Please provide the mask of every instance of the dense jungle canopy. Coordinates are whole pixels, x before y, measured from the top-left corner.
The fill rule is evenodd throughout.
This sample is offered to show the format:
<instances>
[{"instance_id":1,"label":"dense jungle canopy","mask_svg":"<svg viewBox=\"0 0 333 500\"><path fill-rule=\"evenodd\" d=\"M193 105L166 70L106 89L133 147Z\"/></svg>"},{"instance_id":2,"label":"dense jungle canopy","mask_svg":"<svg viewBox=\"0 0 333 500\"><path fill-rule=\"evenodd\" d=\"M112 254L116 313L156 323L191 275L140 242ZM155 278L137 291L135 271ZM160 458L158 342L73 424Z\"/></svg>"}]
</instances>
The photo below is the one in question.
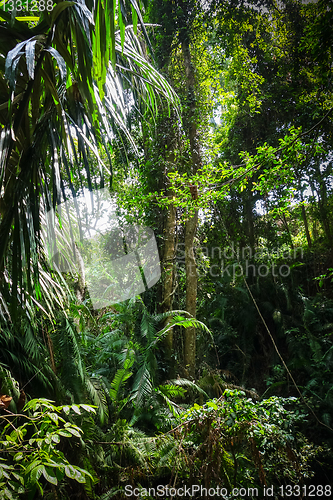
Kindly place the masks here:
<instances>
[{"instance_id":1,"label":"dense jungle canopy","mask_svg":"<svg viewBox=\"0 0 333 500\"><path fill-rule=\"evenodd\" d=\"M333 1L271 0L0 0L0 499L26 499L225 498L331 498L333 459L333 29Z\"/></svg>"}]
</instances>

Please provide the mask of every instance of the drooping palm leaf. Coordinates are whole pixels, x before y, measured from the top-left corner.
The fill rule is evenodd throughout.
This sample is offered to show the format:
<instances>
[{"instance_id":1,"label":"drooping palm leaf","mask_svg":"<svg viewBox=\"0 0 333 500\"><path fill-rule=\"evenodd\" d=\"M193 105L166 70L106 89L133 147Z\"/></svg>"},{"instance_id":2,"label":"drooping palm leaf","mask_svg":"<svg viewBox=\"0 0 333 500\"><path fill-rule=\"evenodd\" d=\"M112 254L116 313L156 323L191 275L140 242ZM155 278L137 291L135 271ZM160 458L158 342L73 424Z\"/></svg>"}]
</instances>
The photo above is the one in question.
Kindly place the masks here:
<instances>
[{"instance_id":1,"label":"drooping palm leaf","mask_svg":"<svg viewBox=\"0 0 333 500\"><path fill-rule=\"evenodd\" d=\"M6 284L7 295L11 295L12 311L18 306L17 294L24 300L32 298L40 304L43 295L44 307L53 309L49 297L58 289L50 287L48 300L45 287L41 289L39 264L42 247L40 235L40 215L58 204L69 192L74 196L79 187L88 186L90 190L104 185L104 176L110 174L112 166L106 166L101 157L101 147L108 149L107 143L111 143L116 133L121 131L135 149L135 144L126 126L127 116L133 105L144 114L147 110L157 114L157 93L176 104L176 98L172 89L147 60L136 32L137 17L141 23L141 31L147 39L139 8L135 0L130 0L133 14L133 28L127 27L125 3L118 2L120 15L116 16L114 0L92 2L81 0L70 2L58 0L52 12L45 11L36 26L31 27L28 23L14 20L9 13L4 12L0 24L0 122L1 126L0 147L0 272L9 271L10 279ZM4 304L8 301L3 295L0 302ZM127 103L124 97L124 88L128 96ZM0 312L6 313L4 305ZM1 290L5 285L3 278Z\"/></svg>"}]
</instances>

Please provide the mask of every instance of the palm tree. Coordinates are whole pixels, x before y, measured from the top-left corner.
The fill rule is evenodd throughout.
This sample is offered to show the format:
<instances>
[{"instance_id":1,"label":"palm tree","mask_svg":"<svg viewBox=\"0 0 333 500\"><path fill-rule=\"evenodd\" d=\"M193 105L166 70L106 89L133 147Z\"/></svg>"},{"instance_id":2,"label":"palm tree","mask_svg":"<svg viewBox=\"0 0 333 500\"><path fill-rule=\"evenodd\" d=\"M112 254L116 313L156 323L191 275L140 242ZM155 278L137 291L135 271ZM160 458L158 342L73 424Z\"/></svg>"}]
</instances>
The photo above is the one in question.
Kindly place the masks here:
<instances>
[{"instance_id":1,"label":"palm tree","mask_svg":"<svg viewBox=\"0 0 333 500\"><path fill-rule=\"evenodd\" d=\"M12 324L23 315L30 328L36 327L36 310L51 317L56 308L64 308L66 292L61 276L47 267L43 251L41 224L46 211L53 209L70 193L75 198L78 189L87 187L91 190L103 186L107 178L112 182L112 142L117 135L135 150L135 143L126 124L128 115L134 108L143 115L147 112L157 114L159 98L167 99L169 103L177 104L177 99L171 87L147 59L144 39L149 43L137 0L122 1L79 0L71 1L55 0L54 4L49 0L37 19L30 16L31 12L21 11L22 17L17 17L17 12L6 12L10 4L2 2L3 9L0 18L0 314L14 337ZM51 355L52 343L47 339L45 343ZM127 16L128 5L133 15Z\"/></svg>"},{"instance_id":2,"label":"palm tree","mask_svg":"<svg viewBox=\"0 0 333 500\"><path fill-rule=\"evenodd\" d=\"M0 68L0 121L2 126L0 152L1 219L0 230L0 271L11 268L11 279L7 284L14 306L17 301L17 293L39 296L39 289L43 284L38 266L40 221L41 212L56 206L69 190L75 196L74 178L78 177L81 187L86 184L90 190L104 184L106 175L113 175L109 148L116 132L135 145L126 126L126 117L133 101L141 110L150 109L153 113L157 112L156 90L170 100L175 100L172 89L147 60L143 52L142 37L138 37L137 18L142 19L135 0L131 0L133 13L133 26L126 26L125 5L118 1L119 15L114 14L113 2L65 1L59 0L50 12L44 11L37 24L14 19L12 13L3 12L0 28L1 51ZM107 168L100 153L101 146L105 149L110 163ZM92 167L91 156L96 158L97 169ZM143 23L141 33L146 34ZM121 30L115 32L116 23ZM2 288L6 285L2 277ZM5 310L5 298L2 303Z\"/></svg>"}]
</instances>

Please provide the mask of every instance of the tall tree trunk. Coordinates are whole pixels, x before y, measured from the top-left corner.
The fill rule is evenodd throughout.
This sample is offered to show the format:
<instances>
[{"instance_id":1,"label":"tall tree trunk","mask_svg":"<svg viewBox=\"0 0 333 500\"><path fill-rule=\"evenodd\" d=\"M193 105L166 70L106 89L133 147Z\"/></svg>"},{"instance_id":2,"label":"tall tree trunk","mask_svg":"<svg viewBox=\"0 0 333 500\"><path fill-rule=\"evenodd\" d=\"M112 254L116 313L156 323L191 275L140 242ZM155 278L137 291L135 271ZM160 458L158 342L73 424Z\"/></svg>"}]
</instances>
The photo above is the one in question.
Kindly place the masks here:
<instances>
[{"instance_id":1,"label":"tall tree trunk","mask_svg":"<svg viewBox=\"0 0 333 500\"><path fill-rule=\"evenodd\" d=\"M174 266L176 234L176 207L171 203L167 207L162 213L160 230L162 234L162 244L160 248L162 275L160 293L160 297L158 309L160 313L164 313L172 311L175 288L175 270ZM168 174L177 169L176 152L179 147L178 142L176 119L174 115L168 116L168 111L165 109L165 114L159 118L155 146L152 153L154 157L158 156L161 160L160 165L162 167L158 175L158 189L163 189L165 196L172 200L174 193L171 188ZM164 339L163 354L168 367L168 377L172 379L175 375L174 370L174 332L171 328ZM163 327L165 327L172 321L169 315L163 322Z\"/></svg>"},{"instance_id":2,"label":"tall tree trunk","mask_svg":"<svg viewBox=\"0 0 333 500\"><path fill-rule=\"evenodd\" d=\"M302 212L302 216L306 234L307 241L309 248L312 246L311 236L310 235L308 223L306 211L302 200L301 210Z\"/></svg>"},{"instance_id":3,"label":"tall tree trunk","mask_svg":"<svg viewBox=\"0 0 333 500\"><path fill-rule=\"evenodd\" d=\"M331 249L331 258L333 258L333 240L331 228L331 222L329 216L328 199L326 182L324 180L320 170L319 165L316 165L317 181L319 184L319 192L317 189L318 197L318 204L320 219L323 228L329 245Z\"/></svg>"},{"instance_id":4,"label":"tall tree trunk","mask_svg":"<svg viewBox=\"0 0 333 500\"><path fill-rule=\"evenodd\" d=\"M194 239L196 232L198 217L198 212L196 211L193 217L187 220L185 227L185 258L186 280L186 311L196 318L197 281L197 275L196 262L194 252ZM185 330L184 358L185 366L188 375L195 377L196 338L196 331L195 327L190 327Z\"/></svg>"},{"instance_id":5,"label":"tall tree trunk","mask_svg":"<svg viewBox=\"0 0 333 500\"><path fill-rule=\"evenodd\" d=\"M174 267L175 245L176 217L176 210L173 204L169 204L165 220L165 225L163 233L164 239L163 258L162 267L163 271L161 311L162 313L172 311L174 288ZM169 376L173 377L173 364L172 360L173 348L173 329L170 329L165 339L165 356L166 360L169 364ZM173 197L173 193L169 188L166 190L167 196ZM163 326L167 326L171 320L171 317L167 317Z\"/></svg>"},{"instance_id":6,"label":"tall tree trunk","mask_svg":"<svg viewBox=\"0 0 333 500\"><path fill-rule=\"evenodd\" d=\"M300 194L301 204L301 214L304 225L308 247L310 248L312 245L311 237L310 234L308 221L306 211L304 204L303 190L300 170L296 170L296 174L298 181L298 189Z\"/></svg>"},{"instance_id":7,"label":"tall tree trunk","mask_svg":"<svg viewBox=\"0 0 333 500\"><path fill-rule=\"evenodd\" d=\"M195 174L201 164L201 158L197 127L195 85L194 68L192 63L188 36L182 42L182 50L185 69L187 93L188 111L185 121L185 125L187 126L189 139L192 165L192 173ZM185 224L185 257L186 279L186 309L194 318L196 315L197 283L197 274L195 257L194 252L194 242L198 220L198 213L196 210L194 215L187 220ZM196 340L196 330L194 327L186 328L185 335L184 357L186 372L193 377L195 376Z\"/></svg>"},{"instance_id":8,"label":"tall tree trunk","mask_svg":"<svg viewBox=\"0 0 333 500\"><path fill-rule=\"evenodd\" d=\"M292 237L288 223L284 212L282 212L282 221L285 227L289 237L290 243L291 248L294 249L294 245L293 242Z\"/></svg>"},{"instance_id":9,"label":"tall tree trunk","mask_svg":"<svg viewBox=\"0 0 333 500\"><path fill-rule=\"evenodd\" d=\"M302 217L304 225L307 241L309 248L312 246L312 243L309 228L307 216L304 204L304 200L301 182L299 177L299 189L301 201L301 209Z\"/></svg>"},{"instance_id":10,"label":"tall tree trunk","mask_svg":"<svg viewBox=\"0 0 333 500\"><path fill-rule=\"evenodd\" d=\"M248 242L249 246L253 249L255 245L254 227L253 212L254 205L253 196L251 188L249 188L245 194L244 207L245 222L246 226L246 231L248 238Z\"/></svg>"}]
</instances>

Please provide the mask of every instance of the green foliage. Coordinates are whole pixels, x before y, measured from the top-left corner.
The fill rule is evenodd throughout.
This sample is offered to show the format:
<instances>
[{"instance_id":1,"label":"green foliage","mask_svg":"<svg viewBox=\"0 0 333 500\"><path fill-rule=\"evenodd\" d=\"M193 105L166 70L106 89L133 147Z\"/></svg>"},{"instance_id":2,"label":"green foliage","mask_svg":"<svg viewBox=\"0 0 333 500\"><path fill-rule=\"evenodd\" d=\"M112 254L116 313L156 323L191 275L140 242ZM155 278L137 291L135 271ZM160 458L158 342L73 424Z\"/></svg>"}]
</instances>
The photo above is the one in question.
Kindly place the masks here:
<instances>
[{"instance_id":1,"label":"green foliage","mask_svg":"<svg viewBox=\"0 0 333 500\"><path fill-rule=\"evenodd\" d=\"M29 390L31 387L29 384L30 380L34 380L34 385L39 394L50 396L53 388L57 386L56 379L49 362L49 353L44 343L41 343L39 337L39 328L42 328L40 322L35 323L38 312L35 311L36 316L30 320L24 316L14 323L8 323L2 324L0 334L1 362L10 372L14 379L21 382L19 386L27 385Z\"/></svg>"},{"instance_id":2,"label":"green foliage","mask_svg":"<svg viewBox=\"0 0 333 500\"><path fill-rule=\"evenodd\" d=\"M0 416L1 427L0 446L1 451L0 464L0 498L4 500L18 498L22 495L26 498L32 499L38 494L42 495L49 490L51 485L59 487L60 483L69 478L85 485L87 478L93 480L92 475L87 470L69 462L63 451L65 441L70 438L76 438L77 446L82 442L82 429L74 423L76 415L80 415L85 412L95 413L94 408L85 404L60 406L55 406L52 401L45 399L32 399L26 405L21 416L10 412Z\"/></svg>"},{"instance_id":3,"label":"green foliage","mask_svg":"<svg viewBox=\"0 0 333 500\"><path fill-rule=\"evenodd\" d=\"M164 379L159 349L165 337L170 329L176 326L186 328L194 325L202 330L206 335L210 335L209 329L201 322L192 318L187 318L181 315L189 315L184 311L171 311L167 313L155 315L150 313L141 298L139 297L114 306L114 311L105 314L101 321L105 324L104 331L94 338L89 338L89 343L84 349L90 376L97 380L103 381L104 387L109 387L108 396L111 410L110 415L117 419L122 414L131 420L131 424L152 425L158 428L171 428L173 417L179 413L178 405L174 402L174 398L180 398L185 395L185 389L180 386L181 382L194 390L200 392L200 388L190 381L182 380L173 381L161 384ZM170 317L168 325L159 330L159 326L166 317Z\"/></svg>"},{"instance_id":4,"label":"green foliage","mask_svg":"<svg viewBox=\"0 0 333 500\"><path fill-rule=\"evenodd\" d=\"M275 397L259 402L246 398L243 391L226 390L221 398L209 401L203 406L195 405L182 416L182 447L184 451L184 457L191 457L191 478L205 478L205 483L211 486L222 483L228 490L236 486L255 486L262 488L265 484L298 483L301 478L312 477L310 462L320 450L309 444L305 437L298 432L298 426L306 420L307 415L295 398L279 398ZM178 468L178 473L183 474L187 477L188 472L185 467L185 462L182 462L182 468Z\"/></svg>"},{"instance_id":5,"label":"green foliage","mask_svg":"<svg viewBox=\"0 0 333 500\"><path fill-rule=\"evenodd\" d=\"M230 493L233 487L256 487L261 495L265 485L297 484L312 477L311 465L319 453L328 453L323 448L314 446L299 432L299 428L307 419L307 415L299 401L294 398L283 398L273 397L260 402L245 397L245 392L234 390L225 390L222 398L210 400L203 406L196 404L178 416L178 424L173 431L152 438L146 437L127 426L125 421L118 421L113 428L114 443L108 459L116 469L120 466L118 486L121 490L121 481L147 488L153 487L168 478L168 483L177 488L185 484L189 487L194 484L203 485L207 488L219 486L224 488ZM121 456L126 459L122 464ZM150 470L150 476L145 472Z\"/></svg>"}]
</instances>

